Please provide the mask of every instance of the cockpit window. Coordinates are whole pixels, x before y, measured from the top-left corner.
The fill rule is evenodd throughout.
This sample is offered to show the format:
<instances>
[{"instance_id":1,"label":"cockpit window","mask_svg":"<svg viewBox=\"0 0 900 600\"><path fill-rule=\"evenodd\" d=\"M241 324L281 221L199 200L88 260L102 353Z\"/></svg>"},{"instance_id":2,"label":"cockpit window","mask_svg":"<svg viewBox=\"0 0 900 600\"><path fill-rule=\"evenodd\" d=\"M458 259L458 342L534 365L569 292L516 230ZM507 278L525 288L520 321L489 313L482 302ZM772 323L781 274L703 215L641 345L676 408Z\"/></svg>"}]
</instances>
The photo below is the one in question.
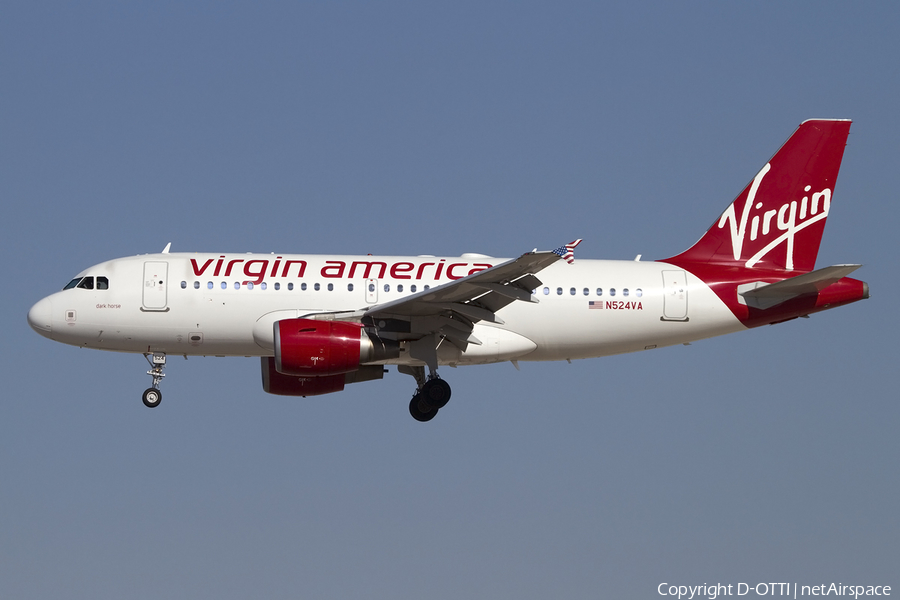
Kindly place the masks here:
<instances>
[{"instance_id":1,"label":"cockpit window","mask_svg":"<svg viewBox=\"0 0 900 600\"><path fill-rule=\"evenodd\" d=\"M72 280L62 289L66 290L76 288L92 290L94 289L94 277L79 277ZM105 290L109 289L109 282L107 277L99 276L96 279L96 289L101 290Z\"/></svg>"}]
</instances>

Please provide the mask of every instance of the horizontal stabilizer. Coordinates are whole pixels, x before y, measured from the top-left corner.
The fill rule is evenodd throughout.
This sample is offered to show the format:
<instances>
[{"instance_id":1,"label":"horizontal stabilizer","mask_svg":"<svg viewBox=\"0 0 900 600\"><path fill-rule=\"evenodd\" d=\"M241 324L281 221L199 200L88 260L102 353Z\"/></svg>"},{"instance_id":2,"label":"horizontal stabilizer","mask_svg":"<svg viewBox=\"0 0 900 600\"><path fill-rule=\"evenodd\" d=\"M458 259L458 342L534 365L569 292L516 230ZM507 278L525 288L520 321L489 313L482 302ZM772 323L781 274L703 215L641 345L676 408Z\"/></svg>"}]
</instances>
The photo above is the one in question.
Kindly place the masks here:
<instances>
[{"instance_id":1,"label":"horizontal stabilizer","mask_svg":"<svg viewBox=\"0 0 900 600\"><path fill-rule=\"evenodd\" d=\"M863 265L835 265L783 280L779 282L769 284L758 282L738 286L738 294L748 306L764 310L799 296L809 294L815 294L833 284L857 269Z\"/></svg>"}]
</instances>

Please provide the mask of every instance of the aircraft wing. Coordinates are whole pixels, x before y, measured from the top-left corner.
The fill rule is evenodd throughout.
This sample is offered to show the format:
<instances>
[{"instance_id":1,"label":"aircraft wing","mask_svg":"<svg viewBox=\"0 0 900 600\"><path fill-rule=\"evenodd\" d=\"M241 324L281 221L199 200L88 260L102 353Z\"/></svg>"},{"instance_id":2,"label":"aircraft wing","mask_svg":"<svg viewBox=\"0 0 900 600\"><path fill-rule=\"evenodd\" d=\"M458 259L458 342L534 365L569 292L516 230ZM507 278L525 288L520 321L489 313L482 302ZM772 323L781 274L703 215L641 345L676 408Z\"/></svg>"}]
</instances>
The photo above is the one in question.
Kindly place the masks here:
<instances>
[{"instance_id":1,"label":"aircraft wing","mask_svg":"<svg viewBox=\"0 0 900 600\"><path fill-rule=\"evenodd\" d=\"M542 284L535 274L562 259L571 264L574 260L574 248L580 243L580 239L550 251L533 251L479 272L396 300L345 313L319 313L303 316L312 319L357 321L376 330L378 337L400 341L419 340L431 335L436 335L451 342L462 350L469 344L482 344L472 334L475 322L482 321L503 324L496 312L515 301L538 302L531 293Z\"/></svg>"},{"instance_id":2,"label":"aircraft wing","mask_svg":"<svg viewBox=\"0 0 900 600\"><path fill-rule=\"evenodd\" d=\"M376 305L365 310L364 316L371 319L429 317L441 316L470 322L469 327L476 322L483 320L495 323L503 323L494 313L516 300L536 303L537 299L532 297L532 291L543 283L534 275L562 258L570 264L574 262L574 249L582 240L578 239L552 251L533 251L511 260L451 282L393 301ZM421 333L432 333L426 329Z\"/></svg>"},{"instance_id":3,"label":"aircraft wing","mask_svg":"<svg viewBox=\"0 0 900 600\"><path fill-rule=\"evenodd\" d=\"M474 324L479 321L503 324L496 312L515 301L538 302L531 294L542 282L534 275L563 257L553 252L531 252L514 259L460 279L393 301L373 306L365 311L361 320L365 325L376 328L380 337L402 341L412 341L434 336L445 339L463 351L470 344L481 345L481 341L472 335Z\"/></svg>"},{"instance_id":4,"label":"aircraft wing","mask_svg":"<svg viewBox=\"0 0 900 600\"><path fill-rule=\"evenodd\" d=\"M529 252L517 258L465 277L394 301L376 305L366 310L365 316L376 318L433 316L451 313L475 321L485 320L498 323L503 322L494 315L500 309L517 300L536 302L531 292L542 283L533 275L559 260L560 256L552 252Z\"/></svg>"}]
</instances>

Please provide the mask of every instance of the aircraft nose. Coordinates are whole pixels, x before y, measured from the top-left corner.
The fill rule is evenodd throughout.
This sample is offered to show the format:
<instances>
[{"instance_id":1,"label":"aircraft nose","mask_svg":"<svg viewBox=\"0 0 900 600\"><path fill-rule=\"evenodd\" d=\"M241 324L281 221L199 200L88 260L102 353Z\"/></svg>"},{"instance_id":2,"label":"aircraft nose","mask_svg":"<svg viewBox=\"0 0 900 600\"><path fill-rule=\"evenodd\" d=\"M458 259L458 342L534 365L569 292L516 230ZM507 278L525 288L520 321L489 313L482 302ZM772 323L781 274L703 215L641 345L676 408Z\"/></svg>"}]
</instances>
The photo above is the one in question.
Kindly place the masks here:
<instances>
[{"instance_id":1,"label":"aircraft nose","mask_svg":"<svg viewBox=\"0 0 900 600\"><path fill-rule=\"evenodd\" d=\"M36 303L28 312L27 319L30 326L38 333L44 336L48 336L51 331L51 324L52 310L50 298L44 298Z\"/></svg>"}]
</instances>

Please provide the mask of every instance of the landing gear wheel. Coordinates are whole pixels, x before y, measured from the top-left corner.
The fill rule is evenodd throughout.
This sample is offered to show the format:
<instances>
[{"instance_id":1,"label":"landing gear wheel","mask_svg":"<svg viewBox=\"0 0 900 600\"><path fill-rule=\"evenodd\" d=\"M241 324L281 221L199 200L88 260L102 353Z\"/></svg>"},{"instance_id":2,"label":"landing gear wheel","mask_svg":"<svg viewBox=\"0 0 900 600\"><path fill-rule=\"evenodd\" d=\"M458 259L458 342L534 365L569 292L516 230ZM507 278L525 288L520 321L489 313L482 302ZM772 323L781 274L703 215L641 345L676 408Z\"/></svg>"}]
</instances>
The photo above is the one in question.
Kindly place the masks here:
<instances>
[{"instance_id":1,"label":"landing gear wheel","mask_svg":"<svg viewBox=\"0 0 900 600\"><path fill-rule=\"evenodd\" d=\"M155 408L160 404L162 397L161 391L155 388L149 388L145 390L142 396L142 400L145 406L149 408Z\"/></svg>"},{"instance_id":2,"label":"landing gear wheel","mask_svg":"<svg viewBox=\"0 0 900 600\"><path fill-rule=\"evenodd\" d=\"M423 387L421 393L427 404L436 409L443 408L449 402L451 395L451 389L448 383L441 379L434 378L428 381Z\"/></svg>"},{"instance_id":3,"label":"landing gear wheel","mask_svg":"<svg viewBox=\"0 0 900 600\"><path fill-rule=\"evenodd\" d=\"M427 422L434 418L438 412L438 408L433 408L428 402L424 400L421 393L417 393L410 401L409 412L414 419L420 422Z\"/></svg>"}]
</instances>

